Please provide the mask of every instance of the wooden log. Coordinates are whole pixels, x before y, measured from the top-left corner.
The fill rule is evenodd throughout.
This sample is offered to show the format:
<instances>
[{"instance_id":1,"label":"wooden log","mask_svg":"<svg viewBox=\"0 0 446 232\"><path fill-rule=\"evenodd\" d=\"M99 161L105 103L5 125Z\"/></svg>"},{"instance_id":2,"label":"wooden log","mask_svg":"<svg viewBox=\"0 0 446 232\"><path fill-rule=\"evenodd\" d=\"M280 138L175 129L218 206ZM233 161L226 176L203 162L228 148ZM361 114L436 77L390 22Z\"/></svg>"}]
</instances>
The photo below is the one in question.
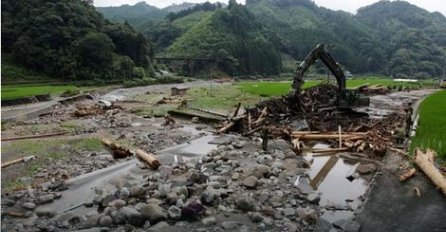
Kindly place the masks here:
<instances>
[{"instance_id":1,"label":"wooden log","mask_svg":"<svg viewBox=\"0 0 446 232\"><path fill-rule=\"evenodd\" d=\"M1 141L7 141L20 140L29 139L40 138L51 137L63 135L67 134L69 132L59 132L57 133L44 134L36 135L25 136L19 137L1 138Z\"/></svg>"},{"instance_id":2,"label":"wooden log","mask_svg":"<svg viewBox=\"0 0 446 232\"><path fill-rule=\"evenodd\" d=\"M133 155L132 151L128 148L122 146L113 142L110 140L106 138L101 138L101 142L112 150L112 154L114 159L119 159L128 157Z\"/></svg>"},{"instance_id":3,"label":"wooden log","mask_svg":"<svg viewBox=\"0 0 446 232\"><path fill-rule=\"evenodd\" d=\"M236 108L236 109L233 114L233 117L236 117L238 114L239 110L241 106L241 102L239 102Z\"/></svg>"},{"instance_id":4,"label":"wooden log","mask_svg":"<svg viewBox=\"0 0 446 232\"><path fill-rule=\"evenodd\" d=\"M433 162L429 159L434 156L434 151L428 149L426 153L423 153L421 150L417 148L416 151L415 162L420 168L432 181L437 187L441 189L442 193L446 195L446 179L441 173L435 166Z\"/></svg>"},{"instance_id":5,"label":"wooden log","mask_svg":"<svg viewBox=\"0 0 446 232\"><path fill-rule=\"evenodd\" d=\"M303 140L327 140L332 139L336 140L340 138L341 138L344 140L348 140L352 138L358 139L359 138L363 138L361 137L356 135L344 134L340 136L339 134L303 134L301 135L292 135L293 138L299 138Z\"/></svg>"},{"instance_id":6,"label":"wooden log","mask_svg":"<svg viewBox=\"0 0 446 232\"><path fill-rule=\"evenodd\" d=\"M220 133L225 133L231 129L235 124L235 122L231 122L229 123L223 127L218 130L217 133L222 134Z\"/></svg>"},{"instance_id":7,"label":"wooden log","mask_svg":"<svg viewBox=\"0 0 446 232\"><path fill-rule=\"evenodd\" d=\"M328 148L324 149L317 149L310 151L313 153L331 153L344 152L350 150L347 148Z\"/></svg>"},{"instance_id":8,"label":"wooden log","mask_svg":"<svg viewBox=\"0 0 446 232\"><path fill-rule=\"evenodd\" d=\"M399 176L401 177L399 178L402 182L407 180L415 175L416 171L416 170L417 169L413 168L403 174Z\"/></svg>"},{"instance_id":9,"label":"wooden log","mask_svg":"<svg viewBox=\"0 0 446 232\"><path fill-rule=\"evenodd\" d=\"M248 112L248 131L251 131L252 127L251 125L252 121L251 114L252 113Z\"/></svg>"},{"instance_id":10,"label":"wooden log","mask_svg":"<svg viewBox=\"0 0 446 232\"><path fill-rule=\"evenodd\" d=\"M147 153L140 149L137 149L135 152L139 160L143 162L147 165L151 167L152 169L157 170L161 164L160 163L155 157L153 154L151 154Z\"/></svg>"},{"instance_id":11,"label":"wooden log","mask_svg":"<svg viewBox=\"0 0 446 232\"><path fill-rule=\"evenodd\" d=\"M247 136L254 134L256 132L260 131L262 128L262 126L259 126L249 131L244 135Z\"/></svg>"},{"instance_id":12,"label":"wooden log","mask_svg":"<svg viewBox=\"0 0 446 232\"><path fill-rule=\"evenodd\" d=\"M267 111L267 107L264 107L259 117L254 123L255 124L257 124L263 121L264 117L267 116L268 112Z\"/></svg>"},{"instance_id":13,"label":"wooden log","mask_svg":"<svg viewBox=\"0 0 446 232\"><path fill-rule=\"evenodd\" d=\"M8 166L22 162L26 162L30 160L36 159L37 157L33 155L25 157L24 157L9 161L5 162L1 164L1 168L8 167Z\"/></svg>"}]
</instances>

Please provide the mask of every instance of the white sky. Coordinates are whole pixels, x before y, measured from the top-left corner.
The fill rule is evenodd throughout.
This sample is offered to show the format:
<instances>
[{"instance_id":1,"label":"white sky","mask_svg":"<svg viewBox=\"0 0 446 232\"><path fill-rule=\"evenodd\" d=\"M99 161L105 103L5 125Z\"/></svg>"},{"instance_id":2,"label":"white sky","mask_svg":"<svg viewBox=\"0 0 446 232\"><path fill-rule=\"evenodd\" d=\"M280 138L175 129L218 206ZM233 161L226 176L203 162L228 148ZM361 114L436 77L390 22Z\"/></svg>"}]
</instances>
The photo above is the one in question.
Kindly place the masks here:
<instances>
[{"instance_id":1,"label":"white sky","mask_svg":"<svg viewBox=\"0 0 446 232\"><path fill-rule=\"evenodd\" d=\"M336 10L343 10L348 12L355 13L358 8L371 4L379 0L313 0L317 5ZM405 0L429 11L438 11L445 15L446 15L446 0ZM207 1L206 0L145 0L148 4L162 8L174 3L179 4L183 2L187 2L200 3ZM143 0L94 0L94 6L118 6L124 4L128 4L132 5ZM228 2L225 0L207 0L212 2L222 1L220 2ZM237 0L237 2L244 4L245 0Z\"/></svg>"}]
</instances>

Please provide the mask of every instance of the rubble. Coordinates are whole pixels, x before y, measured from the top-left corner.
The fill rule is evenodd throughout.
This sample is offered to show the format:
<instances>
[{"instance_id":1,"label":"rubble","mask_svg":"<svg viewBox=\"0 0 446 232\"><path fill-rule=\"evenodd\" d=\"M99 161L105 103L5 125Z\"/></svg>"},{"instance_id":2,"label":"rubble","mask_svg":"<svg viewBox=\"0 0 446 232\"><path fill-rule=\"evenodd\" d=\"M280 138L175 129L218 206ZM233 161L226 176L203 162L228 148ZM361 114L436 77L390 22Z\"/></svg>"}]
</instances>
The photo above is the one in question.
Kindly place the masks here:
<instances>
[{"instance_id":1,"label":"rubble","mask_svg":"<svg viewBox=\"0 0 446 232\"><path fill-rule=\"evenodd\" d=\"M338 111L335 105L335 100L338 94L337 87L330 85L320 85L308 89L299 94L293 93L278 98L274 98L260 102L255 107L248 109L246 114L228 119L217 131L220 133L237 132L246 136L250 136L258 132L265 131L261 129L267 126L270 137L276 138L280 137L289 141L298 153L302 152L308 140L323 140L335 145L337 140L339 147L312 151L318 153L333 153L345 151L368 153L371 158L379 157L383 157L387 149L389 149L394 146L393 136L395 131L406 118L412 116L404 112L394 113L388 116L385 120L369 118L367 114L362 113ZM304 119L310 130L308 131L302 131L296 130L290 127L290 123ZM342 133L340 128L343 128Z\"/></svg>"}]
</instances>

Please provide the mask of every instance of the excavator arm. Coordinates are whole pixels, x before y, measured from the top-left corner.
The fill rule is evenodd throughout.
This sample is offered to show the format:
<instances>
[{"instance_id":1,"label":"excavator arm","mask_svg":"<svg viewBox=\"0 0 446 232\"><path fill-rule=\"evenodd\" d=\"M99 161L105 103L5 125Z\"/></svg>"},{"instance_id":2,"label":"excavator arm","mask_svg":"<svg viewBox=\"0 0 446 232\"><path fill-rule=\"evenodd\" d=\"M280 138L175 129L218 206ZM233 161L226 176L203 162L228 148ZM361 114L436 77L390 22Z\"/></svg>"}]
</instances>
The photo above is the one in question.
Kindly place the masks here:
<instances>
[{"instance_id":1,"label":"excavator arm","mask_svg":"<svg viewBox=\"0 0 446 232\"><path fill-rule=\"evenodd\" d=\"M345 75L343 71L335 60L326 48L324 44L318 44L307 56L304 61L300 63L296 70L295 75L292 86L294 92L295 91L300 92L304 82L303 78L305 73L311 65L315 63L317 59L320 59L327 67L335 77L337 81L339 92L337 101L340 108L349 109L353 106L368 106L370 101L368 98L359 97L359 93L353 90L346 90L346 80Z\"/></svg>"}]
</instances>

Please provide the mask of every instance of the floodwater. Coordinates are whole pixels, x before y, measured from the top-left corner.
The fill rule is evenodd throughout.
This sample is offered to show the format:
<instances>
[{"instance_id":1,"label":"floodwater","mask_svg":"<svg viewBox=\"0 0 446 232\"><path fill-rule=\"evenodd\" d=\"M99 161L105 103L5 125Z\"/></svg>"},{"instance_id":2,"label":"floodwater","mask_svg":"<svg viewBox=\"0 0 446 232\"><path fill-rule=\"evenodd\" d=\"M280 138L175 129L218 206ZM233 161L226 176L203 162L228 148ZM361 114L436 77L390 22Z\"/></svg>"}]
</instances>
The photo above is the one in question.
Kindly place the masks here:
<instances>
[{"instance_id":1,"label":"floodwater","mask_svg":"<svg viewBox=\"0 0 446 232\"><path fill-rule=\"evenodd\" d=\"M304 178L299 181L298 187L304 192L309 193L314 191L321 197L319 205L326 209L321 217L329 222L333 222L340 219L347 219L353 217L353 211L357 209L362 203L361 196L368 190L368 182L363 178L354 174L356 164L347 163L344 159L339 157L335 154L332 154L324 156L314 156L310 153L304 157L312 164L308 172L308 178ZM350 179L346 177L353 175L355 177Z\"/></svg>"}]
</instances>

